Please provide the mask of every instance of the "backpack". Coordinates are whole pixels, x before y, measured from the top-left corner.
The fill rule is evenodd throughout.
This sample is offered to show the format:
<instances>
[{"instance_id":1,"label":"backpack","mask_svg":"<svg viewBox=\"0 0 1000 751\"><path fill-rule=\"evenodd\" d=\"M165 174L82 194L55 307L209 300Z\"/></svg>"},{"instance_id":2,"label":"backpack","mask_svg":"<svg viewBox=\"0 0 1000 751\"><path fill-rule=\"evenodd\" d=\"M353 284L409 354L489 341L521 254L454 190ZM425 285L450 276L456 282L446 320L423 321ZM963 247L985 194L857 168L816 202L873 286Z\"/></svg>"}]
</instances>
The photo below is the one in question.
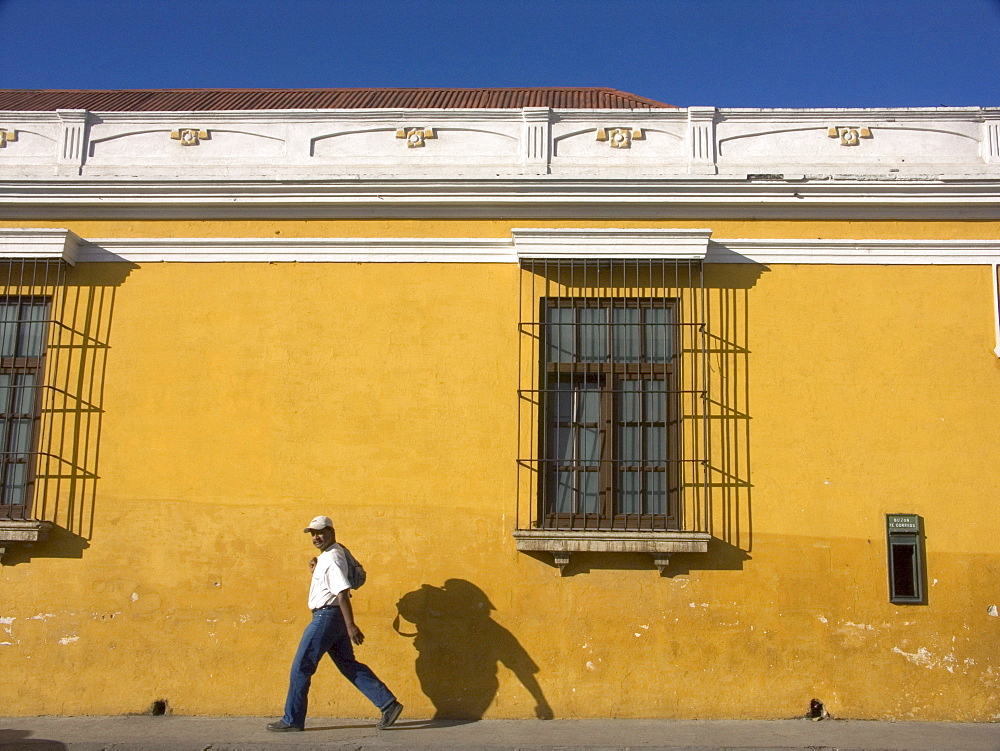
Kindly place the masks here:
<instances>
[{"instance_id":1,"label":"backpack","mask_svg":"<svg viewBox=\"0 0 1000 751\"><path fill-rule=\"evenodd\" d=\"M347 565L347 579L351 589L358 590L366 581L367 574L363 566L344 545L338 543L345 554Z\"/></svg>"}]
</instances>

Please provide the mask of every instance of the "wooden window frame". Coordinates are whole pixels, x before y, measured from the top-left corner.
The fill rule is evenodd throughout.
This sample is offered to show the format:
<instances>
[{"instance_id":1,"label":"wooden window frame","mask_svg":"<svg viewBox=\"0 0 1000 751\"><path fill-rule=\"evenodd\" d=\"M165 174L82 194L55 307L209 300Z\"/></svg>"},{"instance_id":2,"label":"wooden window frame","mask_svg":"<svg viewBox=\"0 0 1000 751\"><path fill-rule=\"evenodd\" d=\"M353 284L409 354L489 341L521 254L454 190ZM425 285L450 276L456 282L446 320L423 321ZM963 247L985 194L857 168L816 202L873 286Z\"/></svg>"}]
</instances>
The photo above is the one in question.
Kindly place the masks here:
<instances>
[{"instance_id":1,"label":"wooden window frame","mask_svg":"<svg viewBox=\"0 0 1000 751\"><path fill-rule=\"evenodd\" d=\"M550 458L546 452L556 429L568 425L552 423L550 401L545 397L540 411L539 454L543 480L539 484L538 515L542 528L584 530L680 530L682 474L680 384L681 353L675 345L671 357L664 362L641 361L647 356L645 336L640 336L640 362L614 362L612 311L616 308L650 309L655 308L671 310L674 319L666 325L677 331L679 301L674 299L624 298L606 297L594 298L541 298L540 377L544 394L553 394L557 382L579 383L585 379L597 383L600 391L598 424L600 452L597 468ZM637 463L624 466L618 456L618 428L625 423L620 417L616 396L623 393L619 384L629 380L644 382L663 381L665 389L664 421L666 452L661 460L640 459ZM555 307L598 308L608 311L606 326L606 362L549 362L548 333L552 324L548 311ZM639 472L644 476L655 471L665 473L666 514L641 513L635 514L619 513L615 506L618 495L618 473L623 470ZM558 472L598 473L598 513L560 513L552 511ZM574 351L581 352L579 332L593 324L581 323L574 316ZM580 490L573 490L573 504L578 508ZM640 426L653 421L639 419ZM639 323L643 327L657 324ZM572 386L568 392L577 393Z\"/></svg>"}]
</instances>

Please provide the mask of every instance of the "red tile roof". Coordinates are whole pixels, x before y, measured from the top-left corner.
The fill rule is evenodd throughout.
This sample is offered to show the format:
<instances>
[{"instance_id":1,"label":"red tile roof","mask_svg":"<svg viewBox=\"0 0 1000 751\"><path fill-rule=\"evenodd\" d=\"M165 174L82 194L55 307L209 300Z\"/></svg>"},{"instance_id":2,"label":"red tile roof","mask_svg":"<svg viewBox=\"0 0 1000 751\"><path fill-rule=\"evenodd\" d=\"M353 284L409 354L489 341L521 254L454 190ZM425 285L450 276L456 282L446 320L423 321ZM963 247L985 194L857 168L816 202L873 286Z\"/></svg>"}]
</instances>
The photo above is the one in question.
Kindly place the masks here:
<instances>
[{"instance_id":1,"label":"red tile roof","mask_svg":"<svg viewBox=\"0 0 1000 751\"><path fill-rule=\"evenodd\" d=\"M99 112L249 110L335 109L425 108L459 109L474 108L518 109L524 107L547 107L559 109L637 109L676 108L671 105L610 88L587 87L567 88L481 88L477 89L431 88L285 89L44 90L0 89L0 110L27 111L52 111L58 109L85 109Z\"/></svg>"}]
</instances>

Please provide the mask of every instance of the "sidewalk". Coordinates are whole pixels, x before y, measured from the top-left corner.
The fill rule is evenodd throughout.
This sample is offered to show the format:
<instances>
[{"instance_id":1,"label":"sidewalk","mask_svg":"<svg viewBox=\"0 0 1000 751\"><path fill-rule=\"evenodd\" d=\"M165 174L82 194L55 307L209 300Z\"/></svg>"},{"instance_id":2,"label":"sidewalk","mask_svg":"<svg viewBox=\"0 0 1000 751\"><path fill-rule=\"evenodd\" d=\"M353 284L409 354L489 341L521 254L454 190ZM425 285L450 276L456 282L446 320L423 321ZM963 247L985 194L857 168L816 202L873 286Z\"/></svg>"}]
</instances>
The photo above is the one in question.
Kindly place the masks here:
<instances>
[{"instance_id":1,"label":"sidewalk","mask_svg":"<svg viewBox=\"0 0 1000 751\"><path fill-rule=\"evenodd\" d=\"M265 749L359 751L382 749L545 749L607 751L611 749L699 749L766 749L778 751L801 749L944 751L1000 751L1000 724L889 722L836 720L714 721L643 720L490 720L466 722L409 719L404 716L391 730L375 731L373 721L310 718L306 732L275 734L264 729L269 718L245 717L118 716L114 717L28 717L0 718L0 748L4 751L99 751L261 751Z\"/></svg>"}]
</instances>

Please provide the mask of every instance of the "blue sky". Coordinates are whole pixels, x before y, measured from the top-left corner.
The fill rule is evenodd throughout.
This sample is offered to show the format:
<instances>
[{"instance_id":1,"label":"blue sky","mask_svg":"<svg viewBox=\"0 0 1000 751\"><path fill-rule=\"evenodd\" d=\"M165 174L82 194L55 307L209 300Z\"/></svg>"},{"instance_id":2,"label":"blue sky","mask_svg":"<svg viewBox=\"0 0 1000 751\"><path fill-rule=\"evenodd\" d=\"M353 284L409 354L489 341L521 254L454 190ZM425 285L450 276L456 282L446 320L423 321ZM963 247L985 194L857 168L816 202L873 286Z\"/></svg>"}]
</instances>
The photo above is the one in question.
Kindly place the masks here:
<instances>
[{"instance_id":1,"label":"blue sky","mask_svg":"<svg viewBox=\"0 0 1000 751\"><path fill-rule=\"evenodd\" d=\"M1000 106L1000 0L0 0L0 88L254 88L409 86L610 86L681 106L757 107Z\"/></svg>"}]
</instances>

